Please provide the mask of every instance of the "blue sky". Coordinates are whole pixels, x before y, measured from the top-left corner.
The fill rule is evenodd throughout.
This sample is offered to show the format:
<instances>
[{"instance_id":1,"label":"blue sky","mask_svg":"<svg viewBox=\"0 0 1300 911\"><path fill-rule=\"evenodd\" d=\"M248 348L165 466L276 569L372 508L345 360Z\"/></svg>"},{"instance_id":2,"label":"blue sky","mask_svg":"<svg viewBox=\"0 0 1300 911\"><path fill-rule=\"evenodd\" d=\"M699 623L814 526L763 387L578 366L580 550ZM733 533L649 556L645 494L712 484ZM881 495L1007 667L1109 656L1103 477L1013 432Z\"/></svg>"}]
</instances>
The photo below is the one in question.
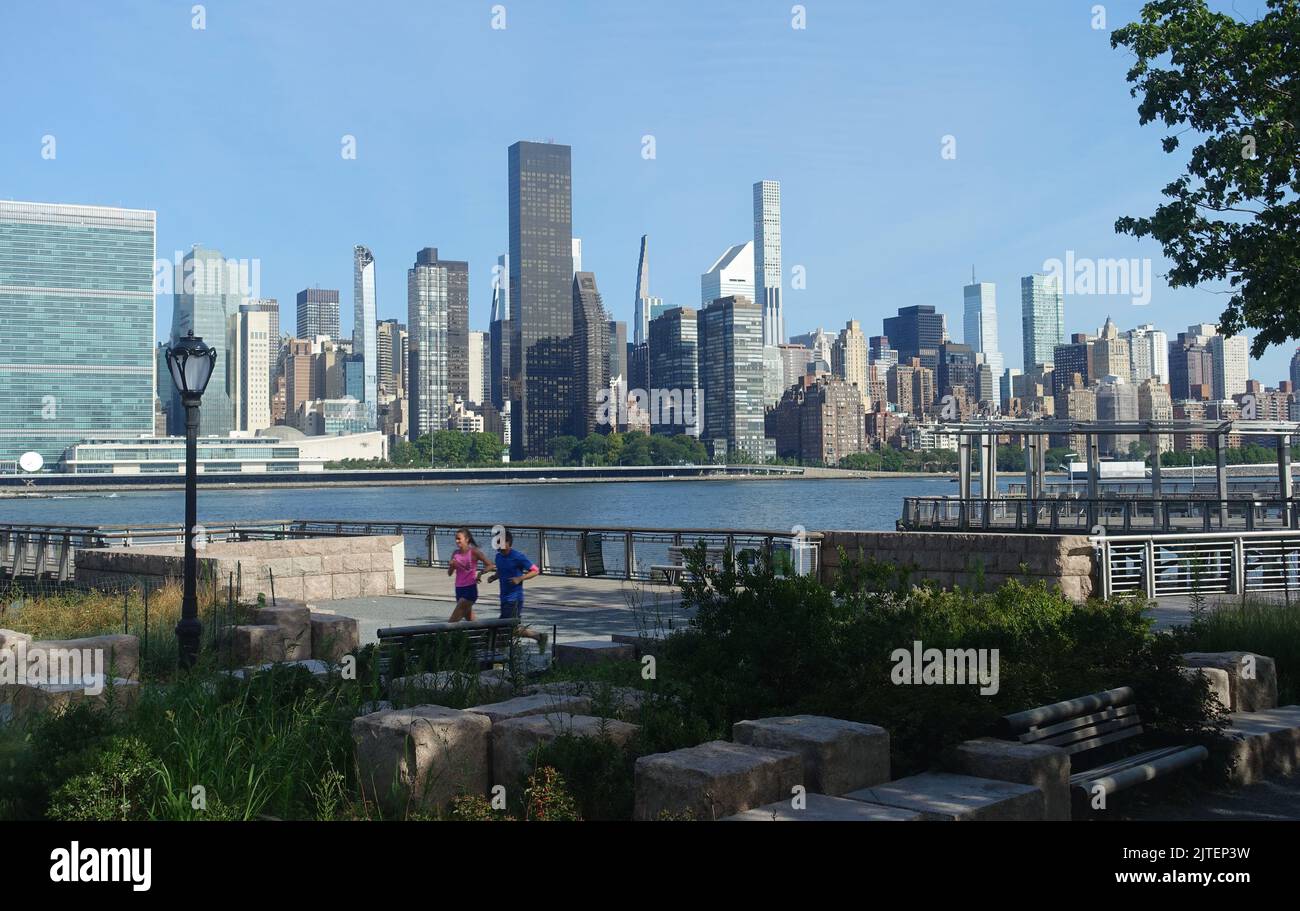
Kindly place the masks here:
<instances>
[{"instance_id":1,"label":"blue sky","mask_svg":"<svg viewBox=\"0 0 1300 911\"><path fill-rule=\"evenodd\" d=\"M698 304L700 275L727 246L751 237L751 184L765 177L783 182L785 269L805 267L806 289L785 291L789 333L859 319L870 335L900 306L931 303L947 314L952 337L961 339L961 290L972 274L997 284L1001 346L1010 367L1021 364L1019 279L1052 258L1153 258L1156 279L1150 305L1136 307L1127 296L1066 296L1067 331L1092 331L1112 314L1122 329L1152 321L1172 335L1192 322L1216 322L1224 298L1214 290L1167 290L1158 246L1113 234L1116 216L1151 212L1183 160L1160 152L1158 127L1141 128L1124 77L1129 57L1109 47L1109 31L1136 16L1138 1L1106 2L1106 30L1093 29L1093 0L876 2L872 0L806 0L806 29L792 29L790 0L657 0L653 3L504 0L506 29L492 29L492 1L205 2L206 29L193 29L192 1L5 0L0 15L7 53L0 60L0 197L156 209L160 258L202 243L261 263L261 292L280 299L288 330L296 291L311 284L341 289L344 332L351 324L351 247L365 242L377 256L379 315L405 318L405 271L423 245L471 263L471 325L487 328L492 264L507 247L506 148L517 139L553 140L573 146L575 232L614 318L631 320L638 237L650 234L652 292L672 304ZM1292 348L1271 350L1251 373L1272 386L1285 375ZM170 327L171 299L159 298L158 332ZM356 137L356 160L340 156L343 135ZM45 135L56 137L56 159L40 155ZM944 136L955 137L956 158L941 156ZM641 156L646 134L655 136L655 159Z\"/></svg>"}]
</instances>

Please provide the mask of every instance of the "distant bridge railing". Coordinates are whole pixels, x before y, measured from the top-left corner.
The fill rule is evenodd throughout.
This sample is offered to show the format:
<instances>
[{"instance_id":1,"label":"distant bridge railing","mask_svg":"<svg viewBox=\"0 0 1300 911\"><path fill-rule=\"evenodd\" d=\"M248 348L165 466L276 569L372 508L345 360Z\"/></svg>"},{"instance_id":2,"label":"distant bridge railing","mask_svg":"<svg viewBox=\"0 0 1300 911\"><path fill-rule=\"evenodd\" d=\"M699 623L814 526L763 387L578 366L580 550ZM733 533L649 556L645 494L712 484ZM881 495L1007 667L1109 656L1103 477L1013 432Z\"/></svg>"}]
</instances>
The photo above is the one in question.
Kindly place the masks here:
<instances>
[{"instance_id":1,"label":"distant bridge railing","mask_svg":"<svg viewBox=\"0 0 1300 911\"><path fill-rule=\"evenodd\" d=\"M1100 584L1104 598L1125 594L1138 594L1151 599L1167 596L1202 594L1243 595L1252 592L1300 591L1300 532L1283 531L1275 532L1242 532L1230 534L1154 535L1098 535L1093 538L1099 557Z\"/></svg>"},{"instance_id":2,"label":"distant bridge railing","mask_svg":"<svg viewBox=\"0 0 1300 911\"><path fill-rule=\"evenodd\" d=\"M1297 499L1263 498L1234 498L1222 500L1216 498L1167 496L1159 498L1126 497L1088 499L1080 497L965 499L957 497L904 497L903 514L897 524L899 531L1015 531L1031 533L1091 534L1098 526L1106 531L1162 533L1227 531L1290 530L1300 529L1300 503Z\"/></svg>"},{"instance_id":3,"label":"distant bridge railing","mask_svg":"<svg viewBox=\"0 0 1300 911\"><path fill-rule=\"evenodd\" d=\"M650 581L653 568L672 564L670 548L693 547L702 540L710 552L728 551L737 556L769 554L779 569L787 565L815 575L819 567L821 534L814 532L750 530L623 528L616 527L511 525L514 546L532 558L542 571L549 574ZM79 549L119 546L141 547L183 544L185 531L181 525L117 526L55 526L0 524L0 576L69 579L75 574L75 552ZM493 526L480 523L428 523L310 520L279 520L247 523L218 523L199 526L203 540L209 543L334 536L397 535L403 537L408 565L446 567L455 546L455 532L467 526L483 550L491 552Z\"/></svg>"}]
</instances>

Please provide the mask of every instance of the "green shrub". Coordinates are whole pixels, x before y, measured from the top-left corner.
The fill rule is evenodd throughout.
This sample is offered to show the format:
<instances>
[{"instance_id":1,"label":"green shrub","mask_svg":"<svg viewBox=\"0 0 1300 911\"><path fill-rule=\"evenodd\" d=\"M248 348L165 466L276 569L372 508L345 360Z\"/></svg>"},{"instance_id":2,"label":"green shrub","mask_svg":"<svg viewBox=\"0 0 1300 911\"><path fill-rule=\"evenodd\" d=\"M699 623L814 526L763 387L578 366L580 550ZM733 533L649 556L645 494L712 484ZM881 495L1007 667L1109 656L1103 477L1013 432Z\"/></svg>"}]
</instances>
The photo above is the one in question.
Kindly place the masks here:
<instances>
[{"instance_id":1,"label":"green shrub","mask_svg":"<svg viewBox=\"0 0 1300 911\"><path fill-rule=\"evenodd\" d=\"M534 752L532 766L537 769L553 768L565 781L581 818L589 820L627 820L631 818L633 806L633 766L637 756L607 736L584 737L566 733L547 744L540 745Z\"/></svg>"},{"instance_id":2,"label":"green shrub","mask_svg":"<svg viewBox=\"0 0 1300 911\"><path fill-rule=\"evenodd\" d=\"M26 726L12 725L0 732L0 819L39 819L45 817L52 793L70 779L91 770L100 751L117 730L116 716L81 701L65 710L38 716Z\"/></svg>"},{"instance_id":3,"label":"green shrub","mask_svg":"<svg viewBox=\"0 0 1300 911\"><path fill-rule=\"evenodd\" d=\"M687 556L694 569L683 584L683 600L698 611L691 630L668 641L659 660L660 677L686 687L681 705L711 730L726 732L741 719L803 713L818 714L881 725L890 731L895 772L905 775L931 766L944 751L962 740L991 733L1000 715L1122 685L1133 685L1153 735L1212 739L1215 723L1204 681L1182 677L1176 642L1152 633L1135 600L1077 606L1041 583L1008 582L994 591L941 590L934 586L906 587L906 572L849 560L833 589L810 577L781 578L761 560L752 568L729 561L717 572L704 566L698 551ZM910 651L918 640L924 648L998 650L998 692L986 696L974 685L920 686L893 682L894 650Z\"/></svg>"},{"instance_id":4,"label":"green shrub","mask_svg":"<svg viewBox=\"0 0 1300 911\"><path fill-rule=\"evenodd\" d=\"M90 769L69 779L56 790L51 798L48 814L50 819L70 821L133 821L145 819L152 804L154 785L157 777L156 760L148 746L137 737L115 737L92 759Z\"/></svg>"},{"instance_id":5,"label":"green shrub","mask_svg":"<svg viewBox=\"0 0 1300 911\"><path fill-rule=\"evenodd\" d=\"M577 821L581 819L576 802L568 790L563 777L555 769L548 767L541 767L530 776L525 793L526 807L524 819L529 821L552 822Z\"/></svg>"}]
</instances>

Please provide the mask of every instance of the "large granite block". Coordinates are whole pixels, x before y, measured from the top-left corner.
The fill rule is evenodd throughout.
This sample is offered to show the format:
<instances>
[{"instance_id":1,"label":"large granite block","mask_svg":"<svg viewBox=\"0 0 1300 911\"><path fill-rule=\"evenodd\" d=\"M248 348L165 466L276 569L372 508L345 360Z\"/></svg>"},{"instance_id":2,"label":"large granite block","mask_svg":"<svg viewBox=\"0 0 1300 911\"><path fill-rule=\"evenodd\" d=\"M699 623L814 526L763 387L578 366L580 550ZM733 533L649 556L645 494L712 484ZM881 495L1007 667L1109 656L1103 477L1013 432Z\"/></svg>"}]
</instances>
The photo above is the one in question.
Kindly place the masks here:
<instances>
[{"instance_id":1,"label":"large granite block","mask_svg":"<svg viewBox=\"0 0 1300 911\"><path fill-rule=\"evenodd\" d=\"M359 647L359 625L356 619L331 613L311 611L310 616L311 654L313 658L337 663L345 655L355 653Z\"/></svg>"},{"instance_id":2,"label":"large granite block","mask_svg":"<svg viewBox=\"0 0 1300 911\"><path fill-rule=\"evenodd\" d=\"M494 721L491 732L493 783L513 787L525 773L531 771L529 756L536 747L550 743L562 735L592 738L607 738L622 747L639 729L637 725L591 716L554 713L541 715L531 715Z\"/></svg>"},{"instance_id":3,"label":"large granite block","mask_svg":"<svg viewBox=\"0 0 1300 911\"><path fill-rule=\"evenodd\" d=\"M367 798L382 803L391 813L401 813L413 803L443 812L458 794L486 795L489 784L489 736L491 723L486 716L435 706L419 706L414 708L382 711L353 719L352 728L360 789Z\"/></svg>"},{"instance_id":4,"label":"large granite block","mask_svg":"<svg viewBox=\"0 0 1300 911\"><path fill-rule=\"evenodd\" d=\"M795 809L791 800L785 800L755 808L727 817L722 821L798 821L831 822L914 821L922 819L920 814L909 810L868 803L862 801L810 792L805 795L805 806L801 809Z\"/></svg>"},{"instance_id":5,"label":"large granite block","mask_svg":"<svg viewBox=\"0 0 1300 911\"><path fill-rule=\"evenodd\" d=\"M69 650L98 652L103 663L103 673L129 680L139 679L139 641L137 636L124 634L113 634L66 640L28 640L26 647L29 656L39 652L48 652L52 650Z\"/></svg>"},{"instance_id":6,"label":"large granite block","mask_svg":"<svg viewBox=\"0 0 1300 911\"><path fill-rule=\"evenodd\" d=\"M1038 788L1044 795L1044 818L1051 820L1071 820L1071 801L1069 780L1071 767L1069 753L1058 747L985 738L963 742L956 749L957 763L961 772L979 778L1020 783Z\"/></svg>"},{"instance_id":7,"label":"large granite block","mask_svg":"<svg viewBox=\"0 0 1300 911\"><path fill-rule=\"evenodd\" d=\"M253 626L273 626L279 629L282 640L283 660L304 660L311 657L311 611L306 603L280 600L277 606L260 607L254 611Z\"/></svg>"},{"instance_id":8,"label":"large granite block","mask_svg":"<svg viewBox=\"0 0 1300 911\"><path fill-rule=\"evenodd\" d=\"M230 630L233 663L243 666L256 665L286 660L284 632L277 624L235 626Z\"/></svg>"},{"instance_id":9,"label":"large granite block","mask_svg":"<svg viewBox=\"0 0 1300 911\"><path fill-rule=\"evenodd\" d=\"M632 660L636 657L633 645L613 641L592 639L573 641L555 644L555 662L557 666L583 666L611 660Z\"/></svg>"},{"instance_id":10,"label":"large granite block","mask_svg":"<svg viewBox=\"0 0 1300 911\"><path fill-rule=\"evenodd\" d=\"M1230 712L1256 712L1275 708L1277 703L1277 684L1275 664L1273 658L1244 651L1207 652L1184 653L1183 657L1188 667L1208 667L1219 668L1227 672L1231 703L1227 707Z\"/></svg>"},{"instance_id":11,"label":"large granite block","mask_svg":"<svg viewBox=\"0 0 1300 911\"><path fill-rule=\"evenodd\" d=\"M1271 776L1285 777L1300 770L1300 706L1292 705L1263 711L1234 713L1228 715L1229 726L1223 731L1232 765L1229 775L1232 782L1239 785L1253 784Z\"/></svg>"},{"instance_id":12,"label":"large granite block","mask_svg":"<svg viewBox=\"0 0 1300 911\"><path fill-rule=\"evenodd\" d=\"M517 697L500 702L469 707L465 711L479 714L489 718L493 723L521 717L554 713L567 713L577 715L584 715L590 712L590 700L585 697L548 694L537 694Z\"/></svg>"},{"instance_id":13,"label":"large granite block","mask_svg":"<svg viewBox=\"0 0 1300 911\"><path fill-rule=\"evenodd\" d=\"M1219 667L1202 666L1198 667L1184 667L1180 669L1184 676L1190 679L1197 675L1206 679L1210 692L1217 700L1223 712L1230 711L1231 701L1231 678L1227 671Z\"/></svg>"},{"instance_id":14,"label":"large granite block","mask_svg":"<svg viewBox=\"0 0 1300 911\"><path fill-rule=\"evenodd\" d=\"M809 790L828 795L839 795L890 780L890 743L888 731L878 726L813 715L797 715L742 721L733 726L733 740L738 743L799 753L803 759L804 783Z\"/></svg>"},{"instance_id":15,"label":"large granite block","mask_svg":"<svg viewBox=\"0 0 1300 911\"><path fill-rule=\"evenodd\" d=\"M0 629L0 649L11 649L16 646L18 642L30 643L33 639L30 635L12 630L6 629Z\"/></svg>"},{"instance_id":16,"label":"large granite block","mask_svg":"<svg viewBox=\"0 0 1300 911\"><path fill-rule=\"evenodd\" d=\"M37 714L61 711L77 703L87 702L100 708L112 704L118 707L124 707L132 704L139 694L139 681L115 677L110 685L106 680L88 683L48 683L42 684L12 683L0 684L0 705L8 706L7 715L13 720L21 720ZM99 692L88 692L93 689Z\"/></svg>"},{"instance_id":17,"label":"large granite block","mask_svg":"<svg viewBox=\"0 0 1300 911\"><path fill-rule=\"evenodd\" d=\"M1045 812L1045 797L1038 788L1022 784L948 773L925 773L843 795L849 798L918 812L924 820L1043 820Z\"/></svg>"},{"instance_id":18,"label":"large granite block","mask_svg":"<svg viewBox=\"0 0 1300 911\"><path fill-rule=\"evenodd\" d=\"M790 799L794 787L803 784L802 758L797 753L714 740L695 747L640 757L635 764L635 797L634 820L656 820L665 815L676 816L688 815L697 820L721 819L751 808Z\"/></svg>"},{"instance_id":19,"label":"large granite block","mask_svg":"<svg viewBox=\"0 0 1300 911\"><path fill-rule=\"evenodd\" d=\"M620 686L598 681L573 680L531 685L523 689L524 695L541 694L585 696L591 700L593 711L597 713L602 705L608 706L613 713L621 715L633 714L643 706L648 696L647 692L630 687Z\"/></svg>"}]
</instances>

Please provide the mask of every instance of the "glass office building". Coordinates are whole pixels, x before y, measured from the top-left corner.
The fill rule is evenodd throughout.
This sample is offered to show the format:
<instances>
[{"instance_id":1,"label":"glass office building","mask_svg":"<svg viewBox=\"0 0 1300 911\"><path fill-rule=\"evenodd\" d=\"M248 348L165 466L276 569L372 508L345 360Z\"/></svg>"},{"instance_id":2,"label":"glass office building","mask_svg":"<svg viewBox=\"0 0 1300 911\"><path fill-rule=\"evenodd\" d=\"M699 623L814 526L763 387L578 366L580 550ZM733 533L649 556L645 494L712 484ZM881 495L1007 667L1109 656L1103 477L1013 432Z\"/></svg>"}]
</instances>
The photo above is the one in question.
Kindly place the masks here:
<instances>
[{"instance_id":1,"label":"glass office building","mask_svg":"<svg viewBox=\"0 0 1300 911\"><path fill-rule=\"evenodd\" d=\"M0 405L0 471L14 470L16 461L28 451L40 454L47 466L54 466L68 447L97 432L153 432L155 376L154 343L154 277L156 217L155 211L0 200Z\"/></svg>"},{"instance_id":2,"label":"glass office building","mask_svg":"<svg viewBox=\"0 0 1300 911\"><path fill-rule=\"evenodd\" d=\"M1054 351L1057 345L1064 343L1064 296L1058 277L1036 273L1022 278L1022 328L1023 356L1026 371L1053 364Z\"/></svg>"},{"instance_id":3,"label":"glass office building","mask_svg":"<svg viewBox=\"0 0 1300 911\"><path fill-rule=\"evenodd\" d=\"M196 245L182 260L182 274L175 279L171 340L173 344L191 331L219 352L204 396L200 413L200 431L207 435L226 435L240 428L238 372L238 361L232 362L231 354L239 349L234 337L241 305L247 300L239 261L226 259L220 251ZM169 433L184 435L184 410L173 385L171 407L169 411Z\"/></svg>"},{"instance_id":4,"label":"glass office building","mask_svg":"<svg viewBox=\"0 0 1300 911\"><path fill-rule=\"evenodd\" d=\"M512 459L550 456L551 441L569 430L573 404L574 374L572 343L572 211L571 148L565 145L521 141L510 146L508 155L509 237L509 295L511 319L511 399L515 399Z\"/></svg>"}]
</instances>

